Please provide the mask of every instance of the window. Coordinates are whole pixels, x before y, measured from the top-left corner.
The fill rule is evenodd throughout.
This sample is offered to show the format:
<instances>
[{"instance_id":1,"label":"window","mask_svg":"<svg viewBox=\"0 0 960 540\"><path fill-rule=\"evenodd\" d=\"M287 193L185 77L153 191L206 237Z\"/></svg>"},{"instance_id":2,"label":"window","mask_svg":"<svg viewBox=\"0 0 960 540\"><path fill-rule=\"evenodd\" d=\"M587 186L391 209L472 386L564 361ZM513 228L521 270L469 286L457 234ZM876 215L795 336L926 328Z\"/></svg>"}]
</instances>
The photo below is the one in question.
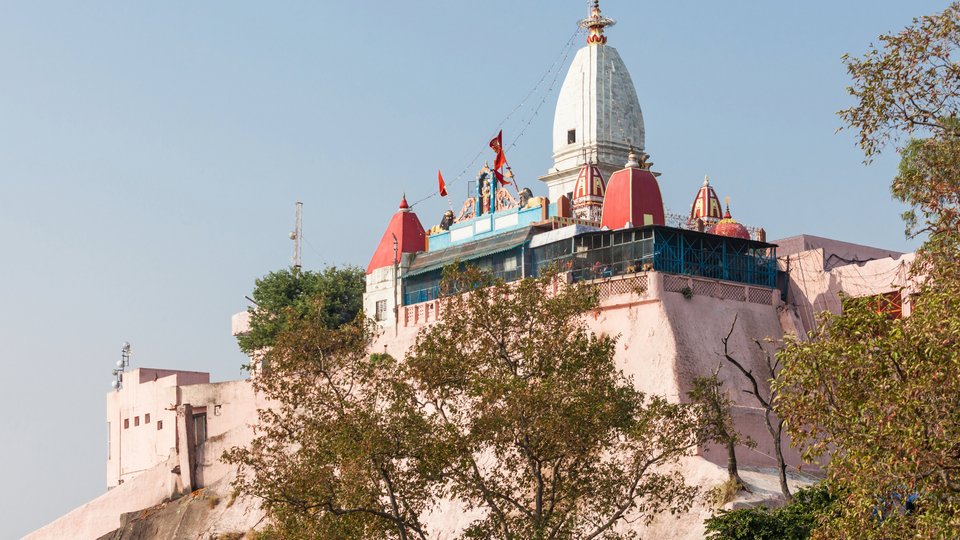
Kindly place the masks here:
<instances>
[{"instance_id":1,"label":"window","mask_svg":"<svg viewBox=\"0 0 960 540\"><path fill-rule=\"evenodd\" d=\"M572 129L567 131L567 144L574 144L576 141L576 129Z\"/></svg>"},{"instance_id":2,"label":"window","mask_svg":"<svg viewBox=\"0 0 960 540\"><path fill-rule=\"evenodd\" d=\"M149 424L151 421L150 414L148 413L144 415L144 422L145 424Z\"/></svg>"},{"instance_id":3,"label":"window","mask_svg":"<svg viewBox=\"0 0 960 540\"><path fill-rule=\"evenodd\" d=\"M125 419L124 420L124 429L128 429L129 427L129 418Z\"/></svg>"},{"instance_id":4,"label":"window","mask_svg":"<svg viewBox=\"0 0 960 540\"><path fill-rule=\"evenodd\" d=\"M201 414L197 414L193 416L194 424L195 444L198 445L203 444L207 438L207 417L205 413Z\"/></svg>"},{"instance_id":5,"label":"window","mask_svg":"<svg viewBox=\"0 0 960 540\"><path fill-rule=\"evenodd\" d=\"M387 306L386 308L387 300L378 300L375 305L375 321L384 321L386 318L386 314Z\"/></svg>"},{"instance_id":6,"label":"window","mask_svg":"<svg viewBox=\"0 0 960 540\"><path fill-rule=\"evenodd\" d=\"M156 422L157 430L162 430L163 425L162 420L158 420L157 424Z\"/></svg>"},{"instance_id":7,"label":"window","mask_svg":"<svg viewBox=\"0 0 960 540\"><path fill-rule=\"evenodd\" d=\"M112 426L111 422L107 421L108 427L108 439L107 443L108 455L108 460L112 459L111 451L112 439Z\"/></svg>"},{"instance_id":8,"label":"window","mask_svg":"<svg viewBox=\"0 0 960 540\"><path fill-rule=\"evenodd\" d=\"M134 419L134 427L139 426L140 422L140 420L139 416L136 416Z\"/></svg>"}]
</instances>

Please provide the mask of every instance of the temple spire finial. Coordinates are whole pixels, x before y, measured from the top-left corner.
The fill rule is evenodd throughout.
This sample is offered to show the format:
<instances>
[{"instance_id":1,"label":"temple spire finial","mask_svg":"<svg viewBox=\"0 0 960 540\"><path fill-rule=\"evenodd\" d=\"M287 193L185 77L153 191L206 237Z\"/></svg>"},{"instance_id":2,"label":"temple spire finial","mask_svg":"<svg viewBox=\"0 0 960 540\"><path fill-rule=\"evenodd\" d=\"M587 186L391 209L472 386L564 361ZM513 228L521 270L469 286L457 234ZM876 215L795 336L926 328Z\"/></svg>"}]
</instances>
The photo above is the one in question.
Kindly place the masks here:
<instances>
[{"instance_id":1,"label":"temple spire finial","mask_svg":"<svg viewBox=\"0 0 960 540\"><path fill-rule=\"evenodd\" d=\"M588 35L586 40L589 45L606 44L607 38L604 34L604 28L615 25L616 21L610 18L602 16L599 4L599 0L594 0L592 10L591 8L590 16L578 22L580 27L588 30Z\"/></svg>"}]
</instances>

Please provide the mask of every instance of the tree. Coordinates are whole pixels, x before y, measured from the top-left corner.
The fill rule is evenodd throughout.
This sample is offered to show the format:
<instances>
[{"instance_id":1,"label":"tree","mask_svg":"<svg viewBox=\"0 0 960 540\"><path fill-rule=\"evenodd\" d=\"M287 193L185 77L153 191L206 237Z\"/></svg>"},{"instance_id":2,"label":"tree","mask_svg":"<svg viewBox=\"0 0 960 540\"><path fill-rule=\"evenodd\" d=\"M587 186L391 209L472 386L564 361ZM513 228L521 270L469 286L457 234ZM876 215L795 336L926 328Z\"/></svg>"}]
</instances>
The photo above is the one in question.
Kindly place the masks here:
<instances>
[{"instance_id":1,"label":"tree","mask_svg":"<svg viewBox=\"0 0 960 540\"><path fill-rule=\"evenodd\" d=\"M720 366L719 364L711 376L694 378L692 388L688 395L691 401L702 405L704 413L704 425L706 430L702 436L703 440L710 441L723 445L727 452L727 461L728 479L732 486L734 492L744 489L744 484L739 475L736 453L736 445L755 446L754 442L748 437L743 436L735 430L732 415L732 402L729 396L722 387L722 383L718 377Z\"/></svg>"},{"instance_id":2,"label":"tree","mask_svg":"<svg viewBox=\"0 0 960 540\"><path fill-rule=\"evenodd\" d=\"M868 158L880 152L887 143L900 141L902 137L921 133L955 137L957 132L955 120L960 106L960 65L956 61L956 52L960 42L960 3L953 2L943 13L913 19L913 25L895 34L886 34L879 37L880 47L873 47L862 57L843 56L844 62L853 81L847 92L856 99L856 104L839 112L846 128L858 131L860 136L859 144Z\"/></svg>"},{"instance_id":3,"label":"tree","mask_svg":"<svg viewBox=\"0 0 960 540\"><path fill-rule=\"evenodd\" d=\"M476 270L449 273L443 284L446 290L473 290L443 298L440 322L423 330L405 363L406 374L425 403L424 410L437 433L442 433L455 454L447 473L451 495L484 512L467 530L466 538L519 539L610 539L627 537L617 532L616 525L639 517L648 520L661 511L679 512L689 508L695 492L671 466L697 444L701 410L696 406L669 403L663 398L640 394L614 363L616 337L588 333L582 317L598 304L593 290L580 286L557 287L555 274L513 283L493 282Z\"/></svg>"},{"instance_id":4,"label":"tree","mask_svg":"<svg viewBox=\"0 0 960 540\"><path fill-rule=\"evenodd\" d=\"M360 268L348 266L344 268L329 267L320 272L302 271L296 274L290 269L272 272L257 280L252 296L256 306L249 309L251 315L249 331L237 337L241 350L248 355L271 346L279 334L296 320L301 320L309 315L313 317L317 302L321 302L320 322L324 327L335 328L353 321L362 308L362 295L365 287L364 274Z\"/></svg>"},{"instance_id":5,"label":"tree","mask_svg":"<svg viewBox=\"0 0 960 540\"><path fill-rule=\"evenodd\" d=\"M893 195L908 204L907 223L910 234L928 233L912 269L917 285L908 319L890 319L871 298L845 299L842 314L824 316L809 341L790 340L780 355L783 367L778 408L795 443L803 446L806 459L829 456L827 471L831 489L845 489L844 502L835 518L827 521L813 533L817 538L960 538L960 283L958 211L960 144L957 135L957 109L960 96L960 4L952 3L943 13L920 18L899 34L880 36L881 45L860 58L846 60L854 82L850 92L858 102L840 114L850 128L859 130L868 159L890 142L909 136L923 135L901 147L901 166L892 186Z\"/></svg>"},{"instance_id":6,"label":"tree","mask_svg":"<svg viewBox=\"0 0 960 540\"><path fill-rule=\"evenodd\" d=\"M782 451L782 437L784 429L784 418L776 413L774 405L778 398L779 388L775 383L780 375L780 361L768 352L758 340L754 339L754 343L760 351L764 358L766 371L758 376L745 367L744 363L732 356L729 347L729 341L737 321L736 315L729 332L721 341L724 347L723 358L740 372L748 381L750 388L746 392L754 397L758 404L763 408L765 425L773 443L778 469L778 475L781 492L787 502L791 501L792 497L787 480L786 471L787 466Z\"/></svg>"},{"instance_id":7,"label":"tree","mask_svg":"<svg viewBox=\"0 0 960 540\"><path fill-rule=\"evenodd\" d=\"M240 466L235 486L239 491L259 497L271 517L271 536L287 539L312 538L427 540L428 534L420 518L428 506L439 496L446 455L430 425L420 414L410 387L397 377L398 364L391 356L380 354L368 355L370 329L360 320L330 329L330 311L318 300L304 317L293 319L276 335L265 355L271 366L270 374L251 379L257 392L268 399L271 407L260 409L255 438L247 448L233 448L224 456L226 461Z\"/></svg>"}]
</instances>

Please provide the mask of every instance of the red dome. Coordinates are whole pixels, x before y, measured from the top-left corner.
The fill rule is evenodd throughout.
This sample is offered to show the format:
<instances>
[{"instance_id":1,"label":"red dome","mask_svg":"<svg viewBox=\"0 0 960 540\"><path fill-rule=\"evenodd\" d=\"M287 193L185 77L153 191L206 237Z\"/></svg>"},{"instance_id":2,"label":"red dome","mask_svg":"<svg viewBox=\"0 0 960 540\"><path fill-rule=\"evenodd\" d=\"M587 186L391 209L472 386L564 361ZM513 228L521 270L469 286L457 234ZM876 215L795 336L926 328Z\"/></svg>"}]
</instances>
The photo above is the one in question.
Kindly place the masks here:
<instances>
[{"instance_id":1,"label":"red dome","mask_svg":"<svg viewBox=\"0 0 960 540\"><path fill-rule=\"evenodd\" d=\"M601 226L612 230L625 228L629 224L636 227L653 224L665 225L665 218L662 198L656 178L649 170L633 167L629 167L613 173L610 178L603 204Z\"/></svg>"},{"instance_id":2,"label":"red dome","mask_svg":"<svg viewBox=\"0 0 960 540\"><path fill-rule=\"evenodd\" d=\"M366 273L369 274L380 268L391 266L395 263L394 256L394 236L397 242L397 255L404 253L414 253L426 250L426 235L423 227L415 213L411 212L404 195L397 212L393 215L367 268Z\"/></svg>"},{"instance_id":3,"label":"red dome","mask_svg":"<svg viewBox=\"0 0 960 540\"><path fill-rule=\"evenodd\" d=\"M723 236L751 240L750 232L741 224L732 218L728 207L725 213L723 219L708 229L707 233Z\"/></svg>"}]
</instances>

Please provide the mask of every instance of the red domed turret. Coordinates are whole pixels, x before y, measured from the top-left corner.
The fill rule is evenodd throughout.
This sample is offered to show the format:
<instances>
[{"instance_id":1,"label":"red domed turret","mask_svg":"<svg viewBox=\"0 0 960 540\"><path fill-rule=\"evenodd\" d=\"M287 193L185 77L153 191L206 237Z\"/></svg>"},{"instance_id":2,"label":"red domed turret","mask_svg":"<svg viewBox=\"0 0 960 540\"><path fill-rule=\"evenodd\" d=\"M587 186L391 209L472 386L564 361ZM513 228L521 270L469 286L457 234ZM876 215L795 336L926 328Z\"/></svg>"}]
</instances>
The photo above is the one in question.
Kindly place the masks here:
<instances>
[{"instance_id":1,"label":"red domed turret","mask_svg":"<svg viewBox=\"0 0 960 540\"><path fill-rule=\"evenodd\" d=\"M722 220L721 220L707 230L708 233L723 236L751 240L750 232L741 224L733 219L730 214L728 205Z\"/></svg>"},{"instance_id":2,"label":"red domed turret","mask_svg":"<svg viewBox=\"0 0 960 540\"><path fill-rule=\"evenodd\" d=\"M703 184L698 193L691 207L691 212L689 220L691 223L700 218L705 223L713 223L723 219L721 213L721 207L719 199L713 188L709 183L709 177L705 176Z\"/></svg>"},{"instance_id":3,"label":"red domed turret","mask_svg":"<svg viewBox=\"0 0 960 540\"><path fill-rule=\"evenodd\" d=\"M595 164L583 164L573 191L572 204L574 217L581 219L593 221L600 221L606 188L605 182L599 169Z\"/></svg>"},{"instance_id":4,"label":"red domed turret","mask_svg":"<svg viewBox=\"0 0 960 540\"><path fill-rule=\"evenodd\" d=\"M401 201L397 212L393 215L367 268L365 273L370 274L377 269L393 265L395 261L394 256L394 237L397 242L397 256L403 253L414 253L426 250L426 235L423 227L415 213L411 212L404 195Z\"/></svg>"},{"instance_id":5,"label":"red domed turret","mask_svg":"<svg viewBox=\"0 0 960 540\"><path fill-rule=\"evenodd\" d=\"M615 172L611 176L604 199L601 226L612 230L624 228L628 226L665 225L665 218L662 198L656 178L649 170L641 168L636 156L631 152L626 168Z\"/></svg>"}]
</instances>

